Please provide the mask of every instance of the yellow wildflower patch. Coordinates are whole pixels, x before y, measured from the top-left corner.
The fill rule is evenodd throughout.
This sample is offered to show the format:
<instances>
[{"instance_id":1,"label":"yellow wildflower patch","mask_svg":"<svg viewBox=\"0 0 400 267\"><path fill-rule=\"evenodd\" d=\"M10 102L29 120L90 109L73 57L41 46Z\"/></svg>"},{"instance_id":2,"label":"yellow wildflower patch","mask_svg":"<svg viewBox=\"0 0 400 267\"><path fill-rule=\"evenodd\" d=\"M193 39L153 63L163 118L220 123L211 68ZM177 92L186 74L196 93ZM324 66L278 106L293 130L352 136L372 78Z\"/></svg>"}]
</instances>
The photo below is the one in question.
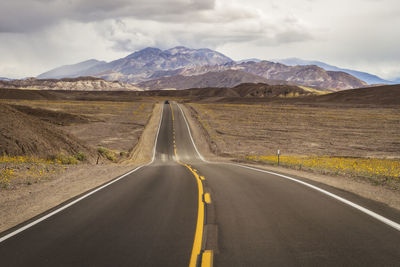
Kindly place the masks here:
<instances>
[{"instance_id":1,"label":"yellow wildflower patch","mask_svg":"<svg viewBox=\"0 0 400 267\"><path fill-rule=\"evenodd\" d=\"M391 178L400 179L400 160L388 159L364 158L336 157L320 156L280 156L280 164L283 166L320 171L340 175L345 175L369 177L380 178ZM253 161L259 161L276 165L278 160L276 156L247 156L245 159Z\"/></svg>"},{"instance_id":2,"label":"yellow wildflower patch","mask_svg":"<svg viewBox=\"0 0 400 267\"><path fill-rule=\"evenodd\" d=\"M45 164L52 164L56 162L52 160L38 158L26 156L6 156L2 155L4 156L0 156L0 163L26 163Z\"/></svg>"},{"instance_id":3,"label":"yellow wildflower patch","mask_svg":"<svg viewBox=\"0 0 400 267\"><path fill-rule=\"evenodd\" d=\"M0 156L0 188L14 188L19 184L28 184L37 183L44 179L48 179L59 170L61 166L61 162L57 159L52 160L32 157L26 156L6 156L2 155L4 156Z\"/></svg>"}]
</instances>

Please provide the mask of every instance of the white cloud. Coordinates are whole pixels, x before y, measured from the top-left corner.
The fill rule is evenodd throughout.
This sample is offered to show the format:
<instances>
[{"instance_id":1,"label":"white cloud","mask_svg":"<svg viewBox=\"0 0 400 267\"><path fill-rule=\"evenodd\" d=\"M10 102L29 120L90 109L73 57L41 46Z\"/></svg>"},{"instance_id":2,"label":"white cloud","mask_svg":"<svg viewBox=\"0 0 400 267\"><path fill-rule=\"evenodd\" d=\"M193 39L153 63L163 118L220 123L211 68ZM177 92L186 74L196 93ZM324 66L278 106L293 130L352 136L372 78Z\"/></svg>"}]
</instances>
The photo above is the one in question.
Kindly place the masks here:
<instances>
[{"instance_id":1,"label":"white cloud","mask_svg":"<svg viewBox=\"0 0 400 267\"><path fill-rule=\"evenodd\" d=\"M388 78L400 76L400 56L398 49L400 42L400 16L400 3L396 0L339 0L335 1L321 0L246 0L119 0L115 1L101 0L22 0L18 1L6 1L0 10L0 51L2 58L0 65L0 76L19 77L38 74L51 68L92 58L111 60L148 46L167 48L178 45L183 45L195 48L206 47L216 49L236 59L255 57L265 59L291 57L300 57L325 61L330 64L372 72Z\"/></svg>"}]
</instances>

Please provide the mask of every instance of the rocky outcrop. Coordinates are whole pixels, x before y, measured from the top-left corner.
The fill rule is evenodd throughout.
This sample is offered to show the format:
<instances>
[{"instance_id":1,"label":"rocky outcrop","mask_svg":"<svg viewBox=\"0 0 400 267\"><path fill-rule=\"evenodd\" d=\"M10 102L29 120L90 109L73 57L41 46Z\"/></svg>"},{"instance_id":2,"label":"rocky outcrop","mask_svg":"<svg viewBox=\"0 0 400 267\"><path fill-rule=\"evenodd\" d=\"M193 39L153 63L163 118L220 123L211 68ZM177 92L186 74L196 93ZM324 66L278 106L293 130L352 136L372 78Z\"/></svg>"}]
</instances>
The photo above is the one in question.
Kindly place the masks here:
<instances>
[{"instance_id":1,"label":"rocky outcrop","mask_svg":"<svg viewBox=\"0 0 400 267\"><path fill-rule=\"evenodd\" d=\"M79 77L77 78L51 79L39 79L31 78L22 80L4 81L0 81L0 88L17 89L57 90L63 90L86 91L108 91L129 90L133 90L137 91L140 90L139 88L130 84L117 81L105 81L104 79L91 77Z\"/></svg>"}]
</instances>

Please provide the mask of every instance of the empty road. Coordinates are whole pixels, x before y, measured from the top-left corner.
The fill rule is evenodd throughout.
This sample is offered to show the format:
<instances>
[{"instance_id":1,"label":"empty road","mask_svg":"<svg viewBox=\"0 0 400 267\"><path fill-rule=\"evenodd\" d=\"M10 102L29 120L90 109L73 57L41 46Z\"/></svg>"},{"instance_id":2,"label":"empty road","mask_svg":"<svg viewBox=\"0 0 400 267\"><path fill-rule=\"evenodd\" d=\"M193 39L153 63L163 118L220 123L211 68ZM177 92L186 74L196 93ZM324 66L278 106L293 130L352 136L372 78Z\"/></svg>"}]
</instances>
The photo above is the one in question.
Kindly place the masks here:
<instances>
[{"instance_id":1,"label":"empty road","mask_svg":"<svg viewBox=\"0 0 400 267\"><path fill-rule=\"evenodd\" d=\"M389 209L380 210L380 206L355 196L348 203L339 197L349 194L328 187L324 188L335 196L293 179L233 164L208 162L202 159L193 143L184 115L177 104L164 104L161 122L155 148L155 157L151 164L141 167L95 192L84 195L33 219L0 235L0 266L197 266L316 266L400 266L400 242L399 213Z\"/></svg>"}]
</instances>

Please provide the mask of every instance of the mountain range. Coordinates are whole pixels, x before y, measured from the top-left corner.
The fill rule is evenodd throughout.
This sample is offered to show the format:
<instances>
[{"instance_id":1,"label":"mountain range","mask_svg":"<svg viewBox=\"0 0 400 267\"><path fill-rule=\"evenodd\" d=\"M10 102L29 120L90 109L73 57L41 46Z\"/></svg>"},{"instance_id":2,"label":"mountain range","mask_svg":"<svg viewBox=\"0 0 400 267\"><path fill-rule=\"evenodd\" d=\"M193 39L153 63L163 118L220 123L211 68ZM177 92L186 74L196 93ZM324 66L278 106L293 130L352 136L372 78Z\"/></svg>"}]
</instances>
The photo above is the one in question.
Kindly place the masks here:
<instances>
[{"instance_id":1,"label":"mountain range","mask_svg":"<svg viewBox=\"0 0 400 267\"><path fill-rule=\"evenodd\" d=\"M288 59L283 59L273 60L275 61L289 66L304 65L315 65L329 71L338 71L345 72L352 75L357 78L364 81L369 84L390 84L394 83L393 81L389 81L381 78L375 75L364 72L348 69L341 68L319 61L313 61L296 58L286 58Z\"/></svg>"},{"instance_id":2,"label":"mountain range","mask_svg":"<svg viewBox=\"0 0 400 267\"><path fill-rule=\"evenodd\" d=\"M165 50L149 47L131 54L123 58L109 62L99 61L94 59L53 69L38 76L38 78L58 78L86 76L92 76L111 81L117 80L121 82L131 83L148 90L167 88L182 89L203 87L231 87L236 85L240 82L261 82L265 83L277 81L324 89L339 90L357 88L366 86L370 83L385 83L386 81L370 74L358 72L352 74L347 71L319 62L318 64L298 64L294 60L283 63L254 59L244 60L237 62L219 52L209 49L192 49L179 46Z\"/></svg>"},{"instance_id":3,"label":"mountain range","mask_svg":"<svg viewBox=\"0 0 400 267\"><path fill-rule=\"evenodd\" d=\"M183 47L177 47L162 51L161 49L149 47L133 53L123 58L112 61L108 63L95 60L91 60L72 65L65 66L49 71L38 76L38 78L56 78L67 77L90 76L94 76L110 80L117 80L126 82L135 83L151 79L151 76L158 71L173 70L188 67L224 64L233 60L218 52L207 49L190 49ZM83 67L87 64L87 68Z\"/></svg>"}]
</instances>

